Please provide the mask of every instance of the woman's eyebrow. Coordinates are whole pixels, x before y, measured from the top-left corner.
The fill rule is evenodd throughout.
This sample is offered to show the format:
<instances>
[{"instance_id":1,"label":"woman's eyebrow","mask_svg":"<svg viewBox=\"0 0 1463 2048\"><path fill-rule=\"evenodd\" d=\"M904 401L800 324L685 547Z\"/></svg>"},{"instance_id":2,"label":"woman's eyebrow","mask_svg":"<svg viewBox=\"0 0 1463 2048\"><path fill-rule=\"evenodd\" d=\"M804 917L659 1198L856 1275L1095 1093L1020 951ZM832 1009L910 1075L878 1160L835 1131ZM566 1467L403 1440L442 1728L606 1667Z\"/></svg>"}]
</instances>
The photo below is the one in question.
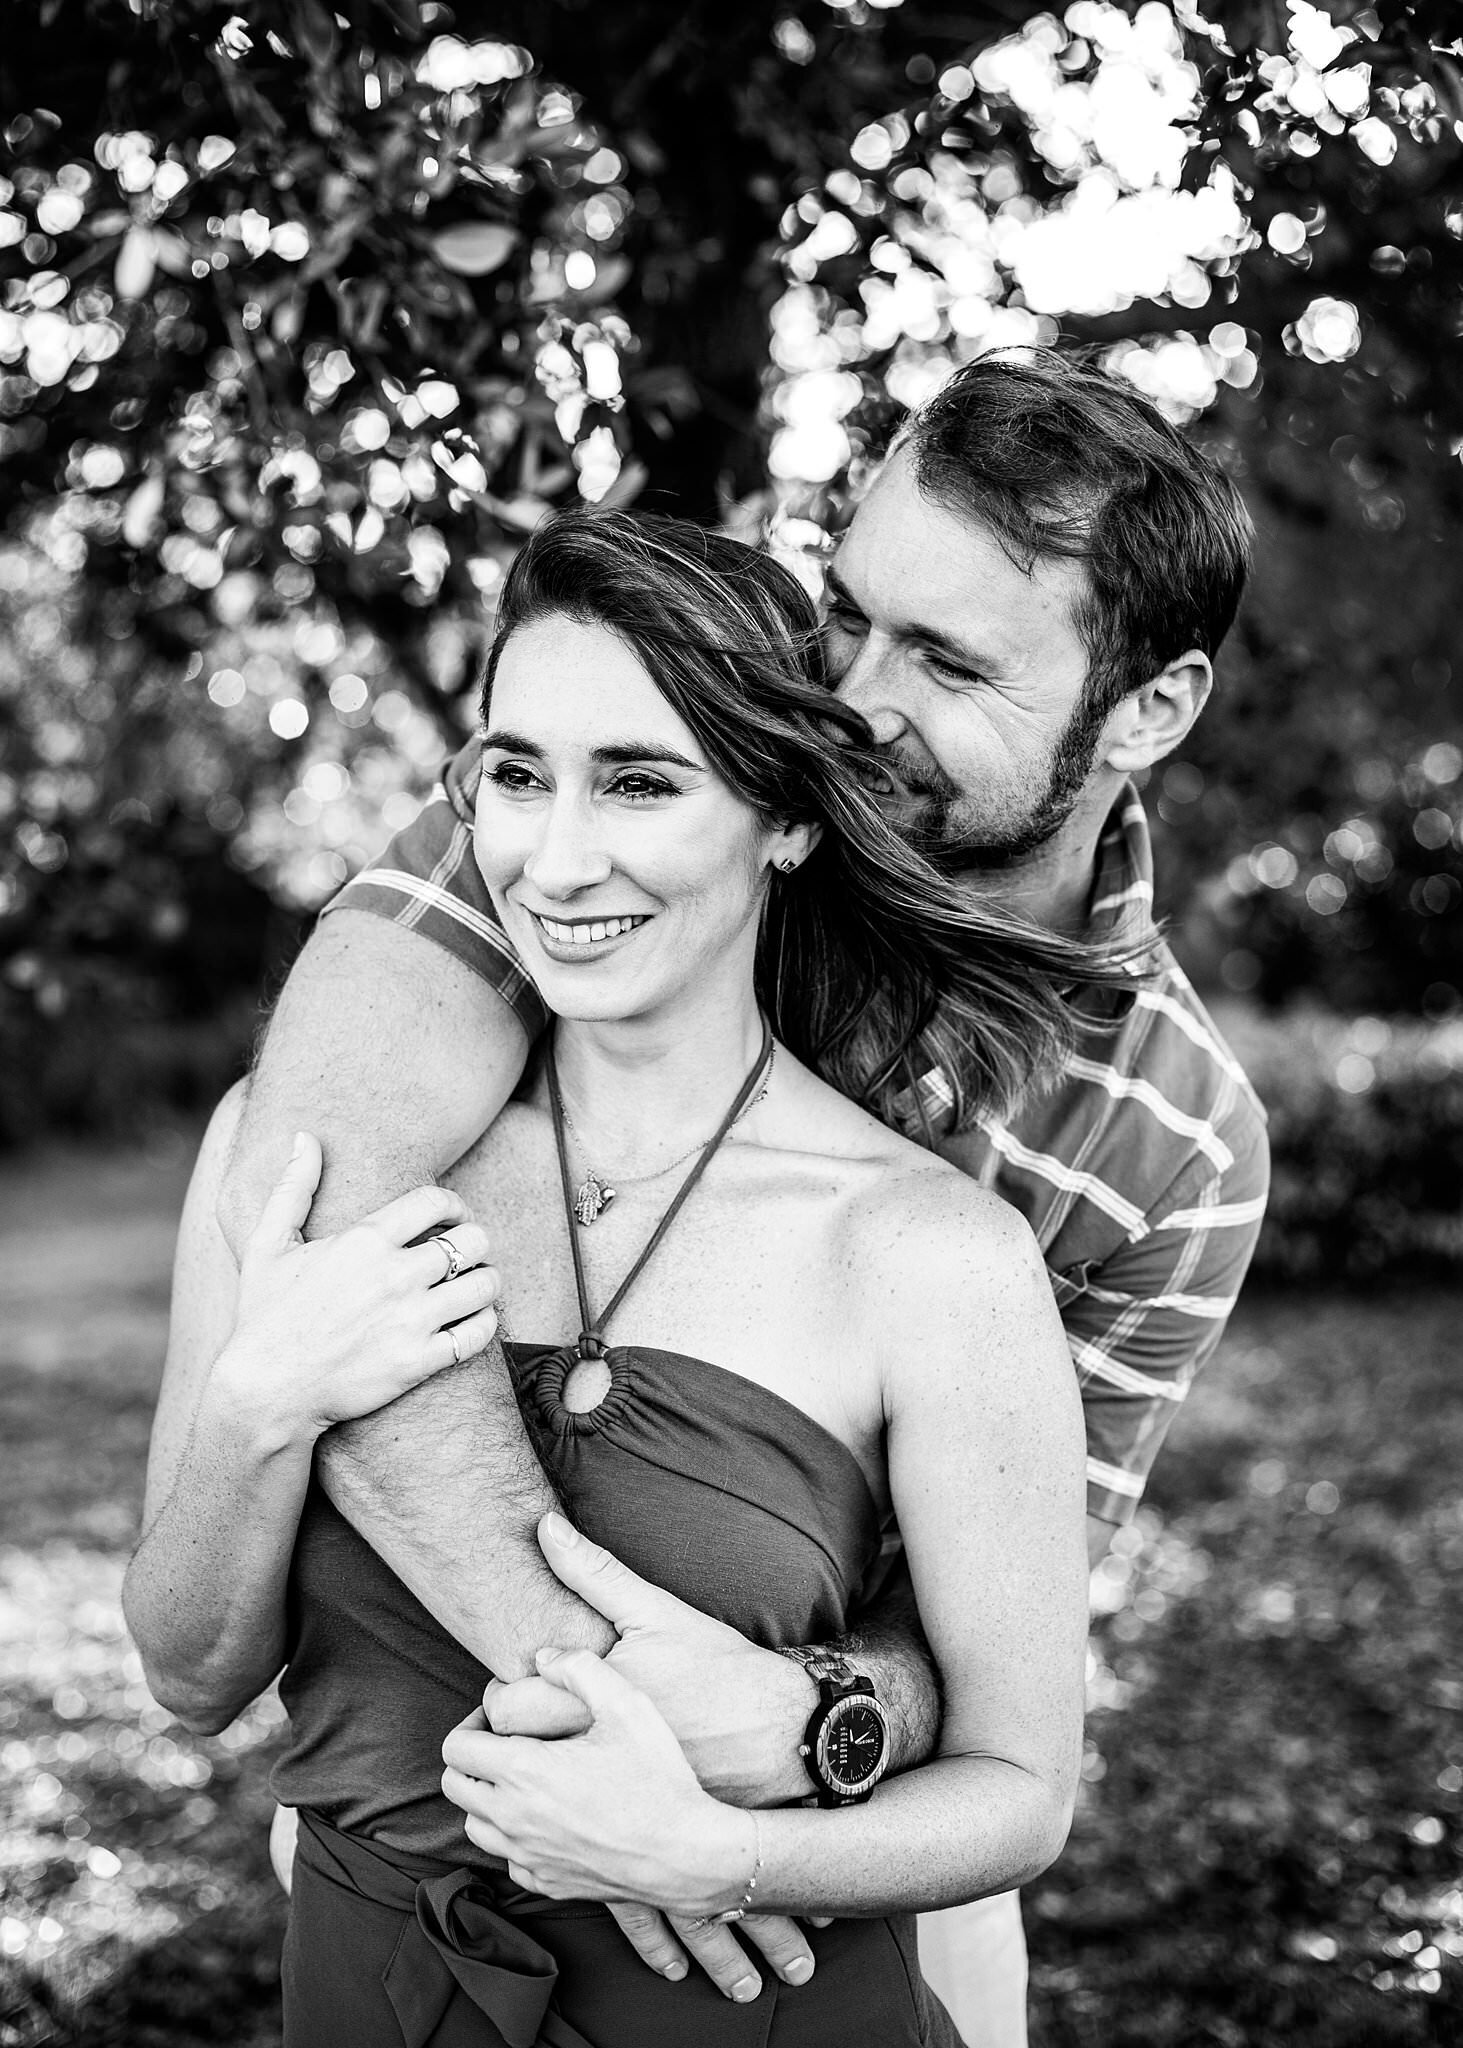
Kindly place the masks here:
<instances>
[{"instance_id":1,"label":"woman's eyebrow","mask_svg":"<svg viewBox=\"0 0 1463 2048\"><path fill-rule=\"evenodd\" d=\"M704 772L704 764L690 759L656 741L638 742L632 741L593 748L589 757L598 765L614 766L638 763L657 763L678 767L693 772ZM486 734L482 743L485 750L497 750L537 760L544 759L545 750L535 741L507 730L493 730Z\"/></svg>"},{"instance_id":2,"label":"woman's eyebrow","mask_svg":"<svg viewBox=\"0 0 1463 2048\"><path fill-rule=\"evenodd\" d=\"M641 762L654 762L678 767L693 772L703 772L704 764L685 757L657 742L628 743L593 748L591 757L595 762L604 765L625 765Z\"/></svg>"}]
</instances>

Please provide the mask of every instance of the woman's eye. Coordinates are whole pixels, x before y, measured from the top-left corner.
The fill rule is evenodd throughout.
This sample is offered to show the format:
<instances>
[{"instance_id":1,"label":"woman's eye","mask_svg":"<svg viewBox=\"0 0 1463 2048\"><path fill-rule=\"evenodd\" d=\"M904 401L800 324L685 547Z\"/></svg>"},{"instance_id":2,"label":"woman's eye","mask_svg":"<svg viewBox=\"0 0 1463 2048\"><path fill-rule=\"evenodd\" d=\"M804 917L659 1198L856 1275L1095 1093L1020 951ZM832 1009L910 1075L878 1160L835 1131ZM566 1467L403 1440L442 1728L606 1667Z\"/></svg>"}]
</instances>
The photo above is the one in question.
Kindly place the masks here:
<instances>
[{"instance_id":1,"label":"woman's eye","mask_svg":"<svg viewBox=\"0 0 1463 2048\"><path fill-rule=\"evenodd\" d=\"M646 774L633 772L617 777L610 787L613 794L629 801L647 801L678 795L676 788L660 778Z\"/></svg>"},{"instance_id":2,"label":"woman's eye","mask_svg":"<svg viewBox=\"0 0 1463 2048\"><path fill-rule=\"evenodd\" d=\"M504 760L488 771L488 778L495 787L510 793L519 793L536 789L541 786L537 779L528 768L521 763Z\"/></svg>"},{"instance_id":3,"label":"woman's eye","mask_svg":"<svg viewBox=\"0 0 1463 2048\"><path fill-rule=\"evenodd\" d=\"M861 633L866 630L866 623L861 614L854 610L843 605L835 603L828 607L826 614L826 623L842 632L854 634Z\"/></svg>"}]
</instances>

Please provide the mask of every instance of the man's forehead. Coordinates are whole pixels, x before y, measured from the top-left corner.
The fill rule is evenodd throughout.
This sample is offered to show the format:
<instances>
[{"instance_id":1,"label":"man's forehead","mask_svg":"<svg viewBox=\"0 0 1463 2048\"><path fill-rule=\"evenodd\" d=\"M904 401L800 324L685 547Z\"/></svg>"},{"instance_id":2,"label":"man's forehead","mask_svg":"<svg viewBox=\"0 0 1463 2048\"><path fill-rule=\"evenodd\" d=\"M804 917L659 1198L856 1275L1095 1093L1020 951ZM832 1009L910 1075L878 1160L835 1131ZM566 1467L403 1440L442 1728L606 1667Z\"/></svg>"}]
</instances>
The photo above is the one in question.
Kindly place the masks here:
<instances>
[{"instance_id":1,"label":"man's forehead","mask_svg":"<svg viewBox=\"0 0 1463 2048\"><path fill-rule=\"evenodd\" d=\"M855 512L831 560L828 574L831 591L845 593L865 614L887 630L913 636L979 641L981 652L1018 658L1028 646L1033 629L1055 625L1069 632L1087 581L1081 562L1042 556L1028 568L1011 557L996 530L972 511L950 507L924 494L911 472L891 475L895 456Z\"/></svg>"}]
</instances>

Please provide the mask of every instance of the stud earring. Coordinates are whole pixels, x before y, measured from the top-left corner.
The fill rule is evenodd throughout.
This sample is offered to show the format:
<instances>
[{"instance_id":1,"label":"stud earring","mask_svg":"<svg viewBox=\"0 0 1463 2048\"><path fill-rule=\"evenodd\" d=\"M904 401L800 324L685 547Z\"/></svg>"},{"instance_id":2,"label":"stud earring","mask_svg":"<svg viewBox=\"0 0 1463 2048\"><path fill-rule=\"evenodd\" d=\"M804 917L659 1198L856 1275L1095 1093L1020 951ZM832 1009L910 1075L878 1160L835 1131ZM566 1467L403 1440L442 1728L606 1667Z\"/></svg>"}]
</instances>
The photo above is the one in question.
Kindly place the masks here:
<instances>
[{"instance_id":1,"label":"stud earring","mask_svg":"<svg viewBox=\"0 0 1463 2048\"><path fill-rule=\"evenodd\" d=\"M795 872L799 864L795 858L789 857L776 863L779 872L786 876Z\"/></svg>"}]
</instances>

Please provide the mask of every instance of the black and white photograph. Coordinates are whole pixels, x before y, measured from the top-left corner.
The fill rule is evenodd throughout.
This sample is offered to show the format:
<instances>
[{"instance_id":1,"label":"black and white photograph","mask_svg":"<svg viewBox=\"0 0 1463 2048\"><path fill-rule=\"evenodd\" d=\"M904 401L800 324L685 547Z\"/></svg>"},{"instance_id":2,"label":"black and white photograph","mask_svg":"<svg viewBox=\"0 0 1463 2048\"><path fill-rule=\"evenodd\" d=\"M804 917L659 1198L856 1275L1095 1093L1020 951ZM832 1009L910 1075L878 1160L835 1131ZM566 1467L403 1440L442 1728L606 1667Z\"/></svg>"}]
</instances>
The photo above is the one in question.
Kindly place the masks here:
<instances>
[{"instance_id":1,"label":"black and white photograph","mask_svg":"<svg viewBox=\"0 0 1463 2048\"><path fill-rule=\"evenodd\" d=\"M0 2048L1447 2048L1463 2037L1463 15L1455 0L987 0L12 0L0 24Z\"/></svg>"}]
</instances>

